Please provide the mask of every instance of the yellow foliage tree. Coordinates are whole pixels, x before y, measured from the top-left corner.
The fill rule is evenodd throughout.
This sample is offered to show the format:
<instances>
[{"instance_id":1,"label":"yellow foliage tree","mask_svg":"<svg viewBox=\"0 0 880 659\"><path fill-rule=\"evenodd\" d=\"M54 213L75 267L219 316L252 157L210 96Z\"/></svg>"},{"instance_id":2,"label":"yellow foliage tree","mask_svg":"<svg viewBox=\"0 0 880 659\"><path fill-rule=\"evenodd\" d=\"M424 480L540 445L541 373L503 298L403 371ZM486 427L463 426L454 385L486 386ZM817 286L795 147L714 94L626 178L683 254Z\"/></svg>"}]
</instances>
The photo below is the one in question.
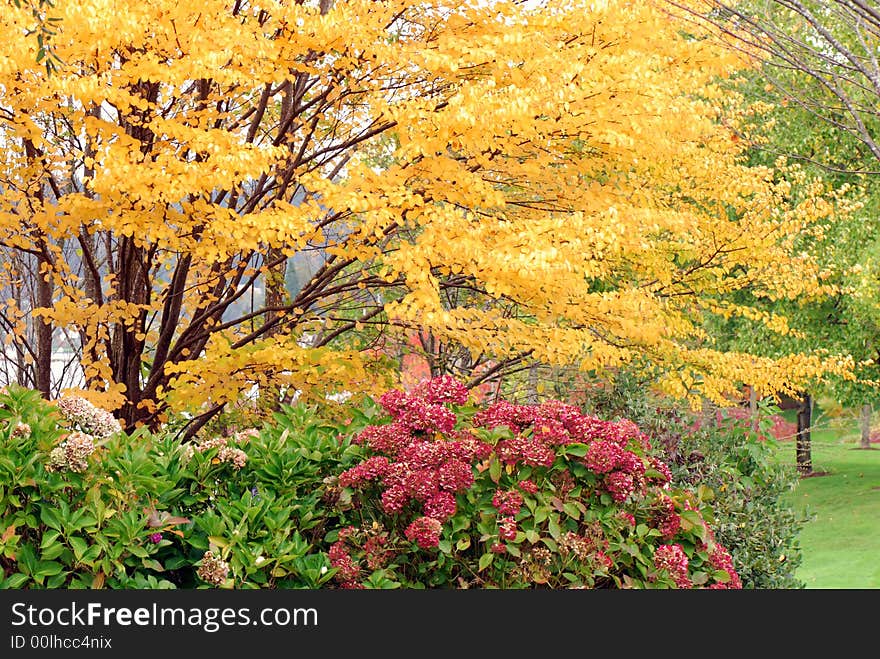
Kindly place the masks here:
<instances>
[{"instance_id":1,"label":"yellow foliage tree","mask_svg":"<svg viewBox=\"0 0 880 659\"><path fill-rule=\"evenodd\" d=\"M205 0L201 2L80 0L56 4L52 50L59 63L51 72L37 62L33 12L9 5L0 17L4 56L0 60L0 238L6 306L1 317L21 379L50 393L50 353L62 339L77 350L88 388L129 422L157 424L170 407L210 414L251 388L287 387L315 396L382 386L380 353L358 337L367 326L377 335L420 330L499 363L524 359L602 370L647 355L672 393L716 397L744 381L774 392L847 364L812 353L772 360L715 351L700 328L702 313L748 313L725 298L746 288L757 296L806 296L821 293L821 272L793 247L798 234L834 213L833 201L818 193L795 206L787 202L790 184L765 168L749 168L723 119L724 93L717 83L744 65L706 33L676 21L652 2L553 0L533 3L388 0ZM283 286L295 264L301 281ZM784 318L762 319L785 332Z\"/></svg>"}]
</instances>

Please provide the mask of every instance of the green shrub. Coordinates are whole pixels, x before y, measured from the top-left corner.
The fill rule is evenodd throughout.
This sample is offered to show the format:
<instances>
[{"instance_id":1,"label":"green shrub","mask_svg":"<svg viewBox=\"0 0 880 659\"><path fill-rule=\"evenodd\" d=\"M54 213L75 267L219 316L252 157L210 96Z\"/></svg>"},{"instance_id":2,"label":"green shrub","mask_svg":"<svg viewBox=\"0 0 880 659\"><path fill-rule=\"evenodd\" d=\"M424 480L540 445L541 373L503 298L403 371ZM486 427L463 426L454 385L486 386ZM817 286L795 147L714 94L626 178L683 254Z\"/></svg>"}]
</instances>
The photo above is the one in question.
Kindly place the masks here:
<instances>
[{"instance_id":1,"label":"green shrub","mask_svg":"<svg viewBox=\"0 0 880 659\"><path fill-rule=\"evenodd\" d=\"M780 464L776 458L773 424L779 420L778 410L766 406L760 411L761 424L756 434L741 413L738 419L719 410L712 410L710 415L695 414L677 403L652 395L649 389L630 375L622 373L612 386L595 389L592 397L586 402L588 409L603 417L626 416L632 419L650 436L672 471L673 483L680 487L696 487L711 504L711 519L717 538L730 552L744 588L801 588L805 585L794 575L802 560L798 537L807 519L784 501L783 495L795 487L798 477L794 468Z\"/></svg>"},{"instance_id":2,"label":"green shrub","mask_svg":"<svg viewBox=\"0 0 880 659\"><path fill-rule=\"evenodd\" d=\"M340 428L318 422L307 408L284 408L272 424L259 431L252 429L183 446L171 435L121 431L109 415L77 397L48 403L32 391L12 386L0 395L0 588L92 588L258 587L316 588L332 576L328 559L313 543L325 533L322 500L326 494L323 480L340 469L351 453L340 439ZM348 428L366 425L368 417L354 410Z\"/></svg>"},{"instance_id":3,"label":"green shrub","mask_svg":"<svg viewBox=\"0 0 880 659\"><path fill-rule=\"evenodd\" d=\"M700 485L712 499L712 525L718 539L731 551L735 565L745 588L780 589L804 588L804 584L794 575L802 559L798 536L807 518L785 503L782 496L795 487L799 477L794 467L780 463L777 458L775 439L764 439L771 437L769 415L762 415L766 420L757 433L750 429L747 420L724 418L716 424L684 428L677 445L671 446L669 462L674 481L684 486Z\"/></svg>"}]
</instances>

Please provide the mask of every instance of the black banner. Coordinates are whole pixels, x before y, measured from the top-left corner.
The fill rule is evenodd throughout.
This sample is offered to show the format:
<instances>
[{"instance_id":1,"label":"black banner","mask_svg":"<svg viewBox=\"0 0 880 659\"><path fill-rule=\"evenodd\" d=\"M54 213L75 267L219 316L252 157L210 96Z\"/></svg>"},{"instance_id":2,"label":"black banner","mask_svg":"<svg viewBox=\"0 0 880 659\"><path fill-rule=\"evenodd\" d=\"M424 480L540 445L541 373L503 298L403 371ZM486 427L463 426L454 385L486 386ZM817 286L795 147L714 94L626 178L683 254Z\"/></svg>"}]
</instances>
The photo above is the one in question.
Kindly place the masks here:
<instances>
[{"instance_id":1,"label":"black banner","mask_svg":"<svg viewBox=\"0 0 880 659\"><path fill-rule=\"evenodd\" d=\"M329 590L224 590L132 591L34 590L0 591L0 658L36 652L68 653L82 650L112 656L174 657L183 651L216 652L223 657L238 653L271 652L280 647L282 657L318 652L332 656L351 651L368 656L434 656L437 650L449 650L462 657L484 652L504 652L513 658L527 651L542 653L574 643L582 652L599 647L668 647L687 639L686 645L696 651L698 638L715 645L733 632L764 635L782 632L779 615L789 618L798 602L814 601L810 606L821 608L816 592L797 591L543 591L437 590L351 591Z\"/></svg>"}]
</instances>

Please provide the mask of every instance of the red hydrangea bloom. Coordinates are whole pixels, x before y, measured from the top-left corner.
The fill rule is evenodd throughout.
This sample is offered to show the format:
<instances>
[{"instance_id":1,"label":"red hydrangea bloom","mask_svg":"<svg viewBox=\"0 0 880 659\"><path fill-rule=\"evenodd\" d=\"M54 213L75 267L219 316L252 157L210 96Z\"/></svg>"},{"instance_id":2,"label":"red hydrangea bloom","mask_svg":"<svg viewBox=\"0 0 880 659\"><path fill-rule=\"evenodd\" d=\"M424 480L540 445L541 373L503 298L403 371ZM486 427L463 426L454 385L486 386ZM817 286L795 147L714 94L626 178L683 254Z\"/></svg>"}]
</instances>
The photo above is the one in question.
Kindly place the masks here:
<instances>
[{"instance_id":1,"label":"red hydrangea bloom","mask_svg":"<svg viewBox=\"0 0 880 659\"><path fill-rule=\"evenodd\" d=\"M636 518L630 513L626 511L620 511L617 515L631 526L634 527L636 526Z\"/></svg>"},{"instance_id":2,"label":"red hydrangea bloom","mask_svg":"<svg viewBox=\"0 0 880 659\"><path fill-rule=\"evenodd\" d=\"M570 433L575 441L584 442L584 443L603 438L605 429L609 422L602 420L595 416L589 415L582 415L567 424Z\"/></svg>"},{"instance_id":3,"label":"red hydrangea bloom","mask_svg":"<svg viewBox=\"0 0 880 659\"><path fill-rule=\"evenodd\" d=\"M404 533L406 538L411 541L415 541L419 547L426 549L436 547L439 543L440 534L442 527L441 522L434 518L425 516L416 519L407 527Z\"/></svg>"},{"instance_id":4,"label":"red hydrangea bloom","mask_svg":"<svg viewBox=\"0 0 880 659\"><path fill-rule=\"evenodd\" d=\"M669 496L663 495L659 500L660 509L652 518L652 523L661 533L664 539L670 540L679 530L681 525L681 517L676 513L675 503Z\"/></svg>"},{"instance_id":5,"label":"red hydrangea bloom","mask_svg":"<svg viewBox=\"0 0 880 659\"><path fill-rule=\"evenodd\" d=\"M644 434L634 422L628 419L621 419L613 422L606 422L603 435L606 440L614 442L623 447L627 446L631 440L635 440L646 450L650 450L650 443Z\"/></svg>"},{"instance_id":6,"label":"red hydrangea bloom","mask_svg":"<svg viewBox=\"0 0 880 659\"><path fill-rule=\"evenodd\" d=\"M690 588L692 584L688 575L688 559L682 547L677 544L671 545L665 544L658 547L655 552L654 557L654 566L659 570L666 570L679 588Z\"/></svg>"},{"instance_id":7,"label":"red hydrangea bloom","mask_svg":"<svg viewBox=\"0 0 880 659\"><path fill-rule=\"evenodd\" d=\"M538 486L532 481L527 479L519 481L518 486L522 491L531 494L535 494L538 490Z\"/></svg>"},{"instance_id":8,"label":"red hydrangea bloom","mask_svg":"<svg viewBox=\"0 0 880 659\"><path fill-rule=\"evenodd\" d=\"M338 535L338 539L341 541L346 541L357 532L357 528L350 525L339 530Z\"/></svg>"},{"instance_id":9,"label":"red hydrangea bloom","mask_svg":"<svg viewBox=\"0 0 880 659\"><path fill-rule=\"evenodd\" d=\"M457 459L453 459L441 465L438 470L438 479L440 488L450 492L455 492L464 491L470 488L474 481L473 467L468 463Z\"/></svg>"},{"instance_id":10,"label":"red hydrangea bloom","mask_svg":"<svg viewBox=\"0 0 880 659\"><path fill-rule=\"evenodd\" d=\"M535 409L527 406L518 405L505 401L499 401L486 409L474 415L473 420L474 424L480 427L491 428L506 426L517 432L532 424L535 417Z\"/></svg>"},{"instance_id":11,"label":"red hydrangea bloom","mask_svg":"<svg viewBox=\"0 0 880 659\"><path fill-rule=\"evenodd\" d=\"M467 433L460 433L457 438L452 444L457 458L466 462L471 462L475 459L484 459L490 456L494 451L494 446L485 442L478 440Z\"/></svg>"},{"instance_id":12,"label":"red hydrangea bloom","mask_svg":"<svg viewBox=\"0 0 880 659\"><path fill-rule=\"evenodd\" d=\"M665 539L670 539L676 535L680 529L681 525L681 519L679 515L673 512L672 514L665 517L661 520L657 527Z\"/></svg>"},{"instance_id":13,"label":"red hydrangea bloom","mask_svg":"<svg viewBox=\"0 0 880 659\"><path fill-rule=\"evenodd\" d=\"M583 461L585 465L597 474L609 473L619 466L624 455L623 449L618 445L608 441L598 440L592 442L588 447L587 452Z\"/></svg>"},{"instance_id":14,"label":"red hydrangea bloom","mask_svg":"<svg viewBox=\"0 0 880 659\"><path fill-rule=\"evenodd\" d=\"M723 545L716 543L714 548L710 554L709 559L710 564L717 570L723 571L727 572L730 578L728 582L719 584L723 587L733 589L742 589L742 583L733 565L733 561L729 552Z\"/></svg>"},{"instance_id":15,"label":"red hydrangea bloom","mask_svg":"<svg viewBox=\"0 0 880 659\"><path fill-rule=\"evenodd\" d=\"M408 394L400 390L394 389L386 392L380 397L379 402L382 407L394 418L398 417L406 408L411 398Z\"/></svg>"},{"instance_id":16,"label":"red hydrangea bloom","mask_svg":"<svg viewBox=\"0 0 880 659\"><path fill-rule=\"evenodd\" d=\"M599 565L603 566L608 569L612 569L614 567L614 563L612 559L606 554L602 550L595 553L595 558Z\"/></svg>"},{"instance_id":17,"label":"red hydrangea bloom","mask_svg":"<svg viewBox=\"0 0 880 659\"><path fill-rule=\"evenodd\" d=\"M454 515L456 511L456 502L454 496L448 492L440 492L427 499L422 510L426 516L437 519L442 522Z\"/></svg>"},{"instance_id":18,"label":"red hydrangea bloom","mask_svg":"<svg viewBox=\"0 0 880 659\"><path fill-rule=\"evenodd\" d=\"M622 451L617 468L631 475L637 480L643 480L645 469L645 465L642 459L636 454L630 451Z\"/></svg>"},{"instance_id":19,"label":"red hydrangea bloom","mask_svg":"<svg viewBox=\"0 0 880 659\"><path fill-rule=\"evenodd\" d=\"M414 392L430 403L438 404L445 403L450 403L460 405L464 405L468 399L468 390L466 386L451 376L447 375L443 375L421 383Z\"/></svg>"},{"instance_id":20,"label":"red hydrangea bloom","mask_svg":"<svg viewBox=\"0 0 880 659\"><path fill-rule=\"evenodd\" d=\"M442 405L431 403L419 397L408 394L399 390L391 390L382 395L379 402L386 411L400 424L413 431L426 431L433 430L445 433L451 432L455 426L456 417L454 413Z\"/></svg>"},{"instance_id":21,"label":"red hydrangea bloom","mask_svg":"<svg viewBox=\"0 0 880 659\"><path fill-rule=\"evenodd\" d=\"M503 543L497 542L499 543L493 543L490 548L490 552L497 554L501 554L506 552L506 547Z\"/></svg>"},{"instance_id":22,"label":"red hydrangea bloom","mask_svg":"<svg viewBox=\"0 0 880 659\"><path fill-rule=\"evenodd\" d=\"M664 486L672 480L672 475L670 469L666 463L655 457L651 457L649 460L649 464L650 468L660 473L661 477L654 477L650 480Z\"/></svg>"},{"instance_id":23,"label":"red hydrangea bloom","mask_svg":"<svg viewBox=\"0 0 880 659\"><path fill-rule=\"evenodd\" d=\"M397 421L389 424L381 426L370 425L365 428L353 439L355 443L367 445L374 451L392 456L396 455L413 441L409 428Z\"/></svg>"},{"instance_id":24,"label":"red hydrangea bloom","mask_svg":"<svg viewBox=\"0 0 880 659\"><path fill-rule=\"evenodd\" d=\"M583 415L578 407L558 400L553 399L541 403L538 407L537 412L537 416L543 419L553 419L562 423L567 430L571 430L583 417Z\"/></svg>"},{"instance_id":25,"label":"red hydrangea bloom","mask_svg":"<svg viewBox=\"0 0 880 659\"><path fill-rule=\"evenodd\" d=\"M396 485L403 486L408 476L412 470L410 466L404 462L391 462L381 482L384 487L389 488Z\"/></svg>"},{"instance_id":26,"label":"red hydrangea bloom","mask_svg":"<svg viewBox=\"0 0 880 659\"><path fill-rule=\"evenodd\" d=\"M507 516L500 519L498 523L499 529L499 539L507 541L511 541L515 539L517 534L517 528L515 520L513 517Z\"/></svg>"},{"instance_id":27,"label":"red hydrangea bloom","mask_svg":"<svg viewBox=\"0 0 880 659\"><path fill-rule=\"evenodd\" d=\"M405 464L411 469L434 468L447 459L451 453L449 443L438 441L428 441L420 440L412 443L397 456L397 460Z\"/></svg>"},{"instance_id":28,"label":"red hydrangea bloom","mask_svg":"<svg viewBox=\"0 0 880 659\"><path fill-rule=\"evenodd\" d=\"M536 441L551 445L560 445L570 443L572 440L568 432L563 423L555 419L551 419L537 418L534 423L532 437Z\"/></svg>"},{"instance_id":29,"label":"red hydrangea bloom","mask_svg":"<svg viewBox=\"0 0 880 659\"><path fill-rule=\"evenodd\" d=\"M330 546L328 553L331 565L338 570L334 578L342 582L350 582L355 580L360 574L360 569L350 556L349 551L344 541L339 541Z\"/></svg>"},{"instance_id":30,"label":"red hydrangea bloom","mask_svg":"<svg viewBox=\"0 0 880 659\"><path fill-rule=\"evenodd\" d=\"M492 504L497 508L500 515L509 516L514 516L519 513L523 502L523 496L517 491L513 490L507 491L497 490L492 500Z\"/></svg>"},{"instance_id":31,"label":"red hydrangea bloom","mask_svg":"<svg viewBox=\"0 0 880 659\"><path fill-rule=\"evenodd\" d=\"M635 490L634 478L631 474L621 471L615 471L605 476L605 484L614 501L619 503L625 501Z\"/></svg>"},{"instance_id":32,"label":"red hydrangea bloom","mask_svg":"<svg viewBox=\"0 0 880 659\"><path fill-rule=\"evenodd\" d=\"M556 457L555 451L545 445L530 438L518 436L511 439L500 441L496 448L499 457L504 463L514 465L520 463L531 466L543 466L548 467L552 465Z\"/></svg>"},{"instance_id":33,"label":"red hydrangea bloom","mask_svg":"<svg viewBox=\"0 0 880 659\"><path fill-rule=\"evenodd\" d=\"M410 500L410 497L406 489L403 485L394 485L384 491L381 497L382 505L383 510L390 514L399 513Z\"/></svg>"},{"instance_id":34,"label":"red hydrangea bloom","mask_svg":"<svg viewBox=\"0 0 880 659\"><path fill-rule=\"evenodd\" d=\"M344 487L356 487L362 484L376 479L384 475L387 471L389 464L388 458L381 456L374 456L340 474L339 479L339 484Z\"/></svg>"},{"instance_id":35,"label":"red hydrangea bloom","mask_svg":"<svg viewBox=\"0 0 880 659\"><path fill-rule=\"evenodd\" d=\"M406 492L413 498L419 501L424 501L436 494L439 490L439 482L437 470L432 469L422 469L411 472L408 476L405 481Z\"/></svg>"}]
</instances>

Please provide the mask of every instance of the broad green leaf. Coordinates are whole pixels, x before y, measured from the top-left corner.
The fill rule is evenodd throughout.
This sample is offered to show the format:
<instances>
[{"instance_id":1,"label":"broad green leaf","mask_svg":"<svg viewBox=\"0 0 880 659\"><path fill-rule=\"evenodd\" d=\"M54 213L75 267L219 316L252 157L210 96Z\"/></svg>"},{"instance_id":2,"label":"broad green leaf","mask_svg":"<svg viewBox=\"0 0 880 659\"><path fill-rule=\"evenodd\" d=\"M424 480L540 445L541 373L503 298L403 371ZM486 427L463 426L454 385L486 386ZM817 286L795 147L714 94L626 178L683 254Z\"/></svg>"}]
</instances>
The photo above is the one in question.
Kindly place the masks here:
<instances>
[{"instance_id":1,"label":"broad green leaf","mask_svg":"<svg viewBox=\"0 0 880 659\"><path fill-rule=\"evenodd\" d=\"M496 459L491 459L489 470L490 477L493 482L498 483L500 479L502 470L502 466L500 460Z\"/></svg>"},{"instance_id":2,"label":"broad green leaf","mask_svg":"<svg viewBox=\"0 0 880 659\"><path fill-rule=\"evenodd\" d=\"M83 539L79 537L75 536L68 537L68 541L73 549L74 555L77 560L81 560L88 547L87 542Z\"/></svg>"}]
</instances>

